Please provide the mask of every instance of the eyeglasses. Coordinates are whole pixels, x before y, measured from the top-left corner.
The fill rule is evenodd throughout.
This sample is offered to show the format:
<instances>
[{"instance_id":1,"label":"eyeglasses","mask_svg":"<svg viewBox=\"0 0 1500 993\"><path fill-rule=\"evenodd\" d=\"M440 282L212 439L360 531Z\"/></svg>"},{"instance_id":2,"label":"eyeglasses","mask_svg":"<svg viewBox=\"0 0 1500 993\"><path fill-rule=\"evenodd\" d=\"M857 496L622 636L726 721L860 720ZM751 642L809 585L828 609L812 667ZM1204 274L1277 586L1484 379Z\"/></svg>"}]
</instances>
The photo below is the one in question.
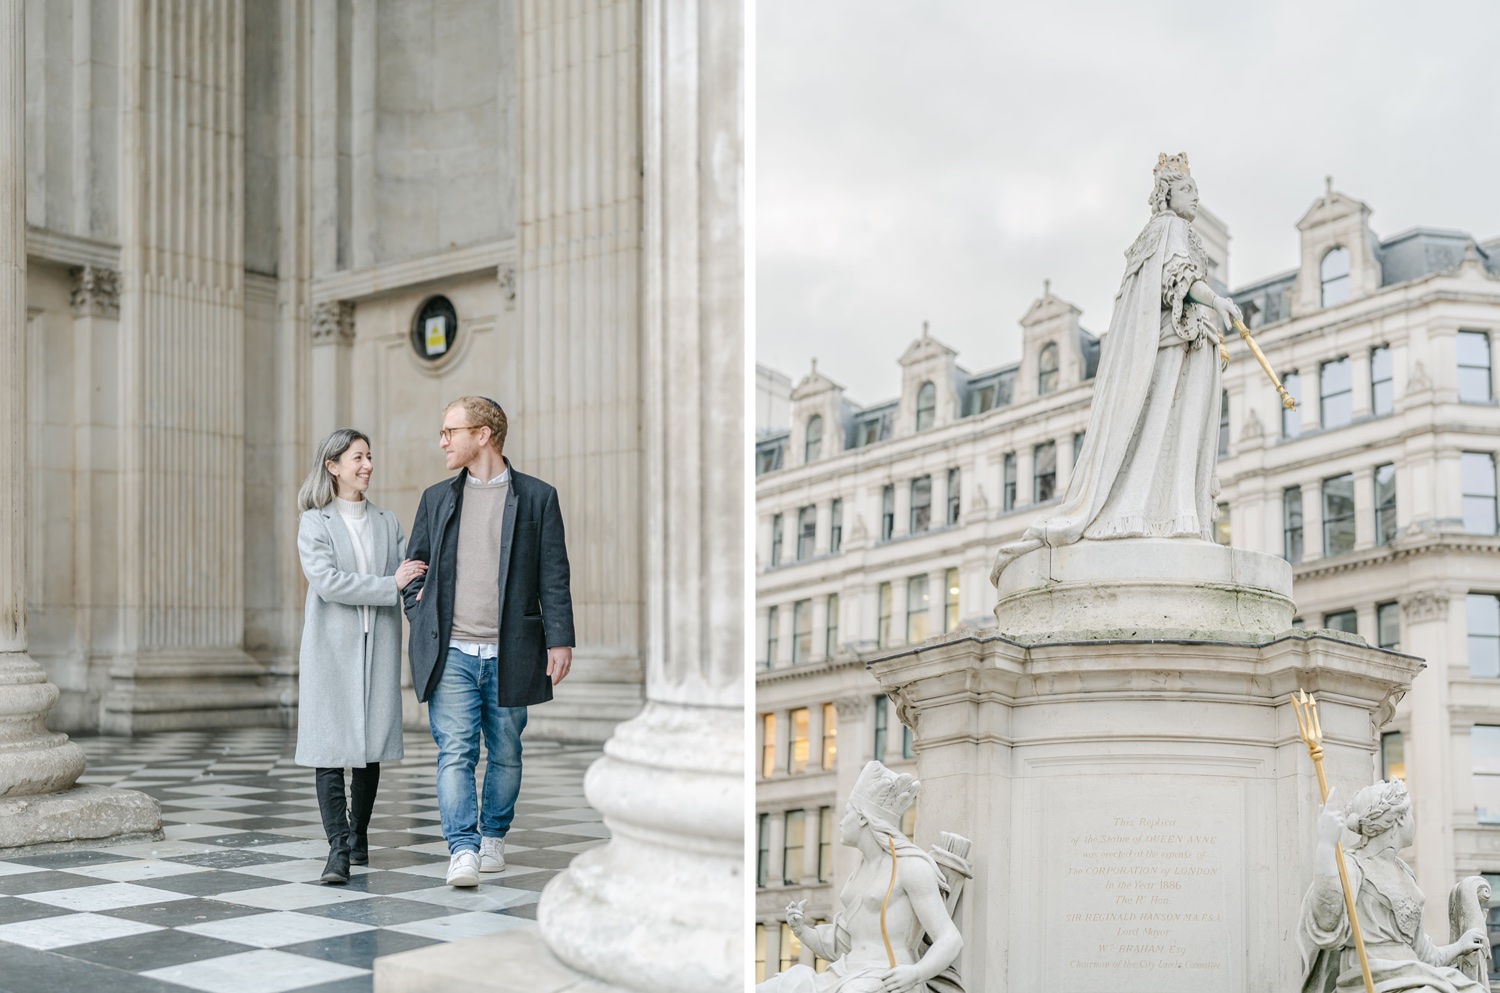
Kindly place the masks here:
<instances>
[{"instance_id":1,"label":"eyeglasses","mask_svg":"<svg viewBox=\"0 0 1500 993\"><path fill-rule=\"evenodd\" d=\"M454 432L466 430L477 430L485 426L462 426L450 428L445 427L440 430L440 438L444 441L450 441Z\"/></svg>"}]
</instances>

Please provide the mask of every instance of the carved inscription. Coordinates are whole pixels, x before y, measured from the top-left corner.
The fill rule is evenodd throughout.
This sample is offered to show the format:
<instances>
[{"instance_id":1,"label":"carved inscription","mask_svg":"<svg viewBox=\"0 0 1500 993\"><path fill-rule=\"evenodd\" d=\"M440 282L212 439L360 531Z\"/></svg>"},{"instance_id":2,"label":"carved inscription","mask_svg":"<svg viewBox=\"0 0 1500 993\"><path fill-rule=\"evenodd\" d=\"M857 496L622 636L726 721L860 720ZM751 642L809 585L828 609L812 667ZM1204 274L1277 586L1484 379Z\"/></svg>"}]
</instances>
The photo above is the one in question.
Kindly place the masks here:
<instances>
[{"instance_id":1,"label":"carved inscription","mask_svg":"<svg viewBox=\"0 0 1500 993\"><path fill-rule=\"evenodd\" d=\"M1047 876L1050 888L1046 945L1052 956L1052 988L1077 993L1198 993L1236 988L1240 970L1233 966L1240 949L1239 868L1243 854L1237 790L1199 790L1183 786L1177 790L1128 793L1106 786L1101 792L1085 791L1086 802L1048 804L1064 816L1050 818Z\"/></svg>"}]
</instances>

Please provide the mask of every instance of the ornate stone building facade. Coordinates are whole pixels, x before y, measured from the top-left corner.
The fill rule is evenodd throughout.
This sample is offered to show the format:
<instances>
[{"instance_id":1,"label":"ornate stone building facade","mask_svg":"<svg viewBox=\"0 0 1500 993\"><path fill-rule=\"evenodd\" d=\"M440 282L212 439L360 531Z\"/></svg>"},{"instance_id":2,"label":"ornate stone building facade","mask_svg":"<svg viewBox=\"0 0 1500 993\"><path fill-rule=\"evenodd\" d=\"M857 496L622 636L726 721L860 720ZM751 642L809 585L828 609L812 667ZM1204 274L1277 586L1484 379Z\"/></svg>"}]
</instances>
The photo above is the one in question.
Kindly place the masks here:
<instances>
[{"instance_id":1,"label":"ornate stone building facade","mask_svg":"<svg viewBox=\"0 0 1500 993\"><path fill-rule=\"evenodd\" d=\"M28 382L27 591L31 652L62 692L50 720L59 729L126 731L293 721L303 584L295 553L295 493L315 440L348 424L370 433L378 463L370 496L409 523L421 489L445 475L436 433L445 401L466 392L497 397L512 418L507 453L518 468L556 484L569 530L580 645L556 703L534 712L532 733L601 740L644 702L643 504L641 4L603 1L558 22L516 0L48 3L26 0L25 41L8 55L25 60L27 365L5 371Z\"/></svg>"},{"instance_id":2,"label":"ornate stone building facade","mask_svg":"<svg viewBox=\"0 0 1500 993\"><path fill-rule=\"evenodd\" d=\"M1221 402L1219 538L1236 546L1287 556L1294 564L1298 625L1356 634L1372 644L1423 657L1429 666L1386 726L1380 773L1407 777L1417 806L1416 869L1425 892L1442 893L1459 874L1500 872L1500 532L1496 517L1500 421L1493 349L1500 344L1500 239L1480 243L1463 232L1419 229L1381 240L1369 228L1370 207L1330 187L1299 220L1299 267L1232 290L1269 361L1300 399L1300 412L1285 414L1262 370L1234 337ZM769 975L803 954L778 922L788 900L807 898L810 917L828 917L846 869L828 813L872 756L901 768L912 749L895 707L877 694L864 662L966 625L993 628L992 556L1062 494L1087 421L1100 340L1079 326L1080 312L1047 288L1022 319L1021 360L976 374L962 368L955 353L925 331L901 356L901 394L895 401L862 407L816 368L792 390L789 423L757 444L757 780L760 877L757 895L757 958ZM1218 275L1228 274L1227 229L1210 217L1203 236ZM1429 930L1447 933L1438 900L1429 909ZM924 824L919 810L915 829L924 843L945 826Z\"/></svg>"}]
</instances>

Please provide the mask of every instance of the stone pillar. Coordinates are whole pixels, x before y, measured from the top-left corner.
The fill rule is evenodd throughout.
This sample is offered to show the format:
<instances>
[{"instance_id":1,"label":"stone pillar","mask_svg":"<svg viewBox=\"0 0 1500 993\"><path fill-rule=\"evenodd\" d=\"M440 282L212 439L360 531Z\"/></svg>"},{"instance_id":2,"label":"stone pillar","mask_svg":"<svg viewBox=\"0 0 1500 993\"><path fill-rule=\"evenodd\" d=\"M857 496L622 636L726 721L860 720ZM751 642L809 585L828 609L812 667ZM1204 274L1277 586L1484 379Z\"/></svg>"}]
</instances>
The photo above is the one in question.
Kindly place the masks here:
<instances>
[{"instance_id":1,"label":"stone pillar","mask_svg":"<svg viewBox=\"0 0 1500 993\"><path fill-rule=\"evenodd\" d=\"M1406 770L1418 831L1413 844L1412 864L1423 893L1445 894L1453 884L1455 867L1453 812L1448 802L1454 771L1448 658L1452 657L1449 625L1451 597L1448 590L1416 590L1401 599L1404 624L1401 651L1431 660L1428 670L1414 680L1406 701L1410 711L1410 732L1405 736ZM1426 910L1426 929L1432 934L1447 935L1446 900L1429 898ZM1464 601L1458 598L1458 615L1463 617Z\"/></svg>"},{"instance_id":2,"label":"stone pillar","mask_svg":"<svg viewBox=\"0 0 1500 993\"><path fill-rule=\"evenodd\" d=\"M741 990L745 975L743 681L744 446L743 211L743 20L739 6L690 0L588 4L564 36L546 6L522 8L523 92L529 56L552 47L558 60L582 39L584 64L597 62L592 50L627 50L639 25L643 100L644 147L643 388L644 453L639 528L644 580L646 707L617 729L585 780L586 795L612 832L609 843L581 854L547 886L538 908L540 939L529 931L415 952L376 962L377 990L522 989L536 993L578 988L692 993ZM523 242L523 314L533 305ZM610 493L622 493L621 480L600 480ZM611 135L626 125L615 107Z\"/></svg>"},{"instance_id":3,"label":"stone pillar","mask_svg":"<svg viewBox=\"0 0 1500 993\"><path fill-rule=\"evenodd\" d=\"M44 720L60 693L28 651L26 607L28 520L26 506L28 457L27 394L26 233L24 0L0 0L0 173L0 354L6 357L0 364L0 799L49 793L72 787L85 766L84 752L64 734L47 732Z\"/></svg>"},{"instance_id":4,"label":"stone pillar","mask_svg":"<svg viewBox=\"0 0 1500 993\"><path fill-rule=\"evenodd\" d=\"M244 0L186 0L166 16L153 0L120 7L122 68L121 289L122 476L118 505L121 544L122 635L100 724L108 732L131 733L167 728L275 724L281 719L278 693L267 667L244 653L244 442L245 438L243 185Z\"/></svg>"},{"instance_id":5,"label":"stone pillar","mask_svg":"<svg viewBox=\"0 0 1500 993\"><path fill-rule=\"evenodd\" d=\"M28 651L26 605L28 522L26 507L28 455L27 394L25 107L24 0L0 0L0 354L6 357L0 364L0 848L158 831L161 822L156 801L136 792L74 786L85 765L84 751L63 734L48 732L44 720L60 693Z\"/></svg>"}]
</instances>

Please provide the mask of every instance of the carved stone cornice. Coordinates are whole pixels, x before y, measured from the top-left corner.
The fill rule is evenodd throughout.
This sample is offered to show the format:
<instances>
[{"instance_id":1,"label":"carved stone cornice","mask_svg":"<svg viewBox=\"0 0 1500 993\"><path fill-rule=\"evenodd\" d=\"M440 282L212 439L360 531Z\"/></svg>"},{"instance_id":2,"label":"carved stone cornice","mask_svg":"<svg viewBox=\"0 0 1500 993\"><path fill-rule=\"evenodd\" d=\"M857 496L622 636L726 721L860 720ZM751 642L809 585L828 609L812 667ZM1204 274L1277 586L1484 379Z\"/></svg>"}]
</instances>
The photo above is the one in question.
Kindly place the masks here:
<instances>
[{"instance_id":1,"label":"carved stone cornice","mask_svg":"<svg viewBox=\"0 0 1500 993\"><path fill-rule=\"evenodd\" d=\"M311 326L311 337L314 344L348 344L354 341L354 319L355 305L352 301L336 300L314 304Z\"/></svg>"},{"instance_id":2,"label":"carved stone cornice","mask_svg":"<svg viewBox=\"0 0 1500 993\"><path fill-rule=\"evenodd\" d=\"M70 274L72 278L71 305L76 316L106 317L118 319L120 311L119 300L119 275L116 270L90 265L72 267Z\"/></svg>"},{"instance_id":3,"label":"carved stone cornice","mask_svg":"<svg viewBox=\"0 0 1500 993\"><path fill-rule=\"evenodd\" d=\"M516 304L518 276L516 268L512 265L503 265L498 268L498 281L504 308L508 311L515 309Z\"/></svg>"},{"instance_id":4,"label":"carved stone cornice","mask_svg":"<svg viewBox=\"0 0 1500 993\"><path fill-rule=\"evenodd\" d=\"M1405 619L1410 623L1445 619L1448 614L1450 599L1449 593L1439 591L1420 591L1404 597L1400 601Z\"/></svg>"}]
</instances>

